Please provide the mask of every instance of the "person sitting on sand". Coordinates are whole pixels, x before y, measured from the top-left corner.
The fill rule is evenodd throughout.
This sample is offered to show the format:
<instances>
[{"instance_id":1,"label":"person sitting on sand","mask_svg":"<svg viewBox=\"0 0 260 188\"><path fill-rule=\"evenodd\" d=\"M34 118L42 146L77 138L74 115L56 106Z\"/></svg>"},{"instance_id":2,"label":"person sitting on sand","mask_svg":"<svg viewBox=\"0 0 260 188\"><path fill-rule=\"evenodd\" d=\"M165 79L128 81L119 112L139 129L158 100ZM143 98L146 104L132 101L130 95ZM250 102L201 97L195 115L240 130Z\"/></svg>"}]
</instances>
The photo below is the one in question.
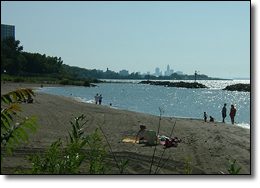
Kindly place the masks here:
<instances>
[{"instance_id":1,"label":"person sitting on sand","mask_svg":"<svg viewBox=\"0 0 260 188\"><path fill-rule=\"evenodd\" d=\"M33 100L30 96L27 100L27 103L33 103Z\"/></svg>"},{"instance_id":2,"label":"person sitting on sand","mask_svg":"<svg viewBox=\"0 0 260 188\"><path fill-rule=\"evenodd\" d=\"M140 129L137 133L135 142L136 141L137 143L137 139L140 143L140 140L144 140L144 134L146 131L146 126L141 124L140 127Z\"/></svg>"},{"instance_id":3,"label":"person sitting on sand","mask_svg":"<svg viewBox=\"0 0 260 188\"><path fill-rule=\"evenodd\" d=\"M210 118L210 122L214 122L214 119L211 115Z\"/></svg>"}]
</instances>

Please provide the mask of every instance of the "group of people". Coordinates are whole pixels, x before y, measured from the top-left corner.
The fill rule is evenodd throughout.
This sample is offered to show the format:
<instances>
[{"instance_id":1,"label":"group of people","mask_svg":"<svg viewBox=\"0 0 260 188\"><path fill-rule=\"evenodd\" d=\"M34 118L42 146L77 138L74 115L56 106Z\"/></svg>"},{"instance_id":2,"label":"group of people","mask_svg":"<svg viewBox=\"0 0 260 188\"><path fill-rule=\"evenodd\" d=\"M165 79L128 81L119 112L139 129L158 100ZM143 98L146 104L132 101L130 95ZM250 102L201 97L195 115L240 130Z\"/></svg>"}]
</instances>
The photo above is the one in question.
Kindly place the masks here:
<instances>
[{"instance_id":1,"label":"group of people","mask_svg":"<svg viewBox=\"0 0 260 188\"><path fill-rule=\"evenodd\" d=\"M207 121L207 117L208 117L205 111L204 113L204 121L206 122ZM211 115L210 117L210 121L209 119L210 122L214 122L215 118L214 119Z\"/></svg>"},{"instance_id":2,"label":"group of people","mask_svg":"<svg viewBox=\"0 0 260 188\"><path fill-rule=\"evenodd\" d=\"M231 120L232 124L234 124L234 120L236 113L236 109L233 104L231 104L230 115L229 113ZM222 118L223 118L222 122L225 123L225 119L227 115L226 114L226 110L227 112L226 107L227 104L225 103L222 109Z\"/></svg>"},{"instance_id":3,"label":"group of people","mask_svg":"<svg viewBox=\"0 0 260 188\"><path fill-rule=\"evenodd\" d=\"M232 124L234 124L234 120L236 113L236 109L232 103L231 106L231 107L229 115L230 115L231 120ZM226 106L228 104L224 103L224 105L222 109L222 122L225 123L225 119L227 115L227 111ZM204 113L204 120L206 123L207 119L207 115L205 111ZM211 115L210 118L210 122L214 122L214 119Z\"/></svg>"},{"instance_id":4,"label":"group of people","mask_svg":"<svg viewBox=\"0 0 260 188\"><path fill-rule=\"evenodd\" d=\"M102 102L102 97L103 99L102 94L98 95L98 93L94 96L95 100L95 104L98 104L98 102L100 106Z\"/></svg>"},{"instance_id":5,"label":"group of people","mask_svg":"<svg viewBox=\"0 0 260 188\"><path fill-rule=\"evenodd\" d=\"M177 138L178 137L171 138L163 136L156 135L156 132L152 130L147 131L146 126L142 124L140 126L140 130L138 131L136 136L135 143L150 145L150 146L155 145L158 143L158 139L165 142L162 144L167 147L173 147L171 146L177 147L178 143L181 142L181 139Z\"/></svg>"}]
</instances>

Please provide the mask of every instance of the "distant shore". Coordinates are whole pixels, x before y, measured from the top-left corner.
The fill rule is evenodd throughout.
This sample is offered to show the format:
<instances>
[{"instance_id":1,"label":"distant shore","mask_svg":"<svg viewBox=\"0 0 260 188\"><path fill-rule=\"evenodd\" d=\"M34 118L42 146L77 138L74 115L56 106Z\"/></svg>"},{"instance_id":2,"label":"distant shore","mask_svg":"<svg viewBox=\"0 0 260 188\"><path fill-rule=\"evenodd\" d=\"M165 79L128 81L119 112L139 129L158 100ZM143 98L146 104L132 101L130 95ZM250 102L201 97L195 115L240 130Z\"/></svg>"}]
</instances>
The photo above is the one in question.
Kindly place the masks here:
<instances>
[{"instance_id":1,"label":"distant shore","mask_svg":"<svg viewBox=\"0 0 260 188\"><path fill-rule=\"evenodd\" d=\"M145 114L123 110L114 109L107 106L102 106L93 104L83 103L71 98L36 92L34 103L30 104L22 103L23 116L29 116L34 115L40 119L36 121L39 126L36 135L29 131L30 142L25 143L13 150L13 157L1 149L4 154L4 161L2 165L4 174L10 173L13 168L19 166L26 167L30 166L25 157L27 155L45 151L52 143L60 138L66 143L66 136L68 136L68 132L72 130L69 121L74 119L72 115L79 116L82 114L86 115L86 119L89 120L85 128L85 134L88 135L92 133L99 124L101 126L118 161L122 159L129 159L129 165L124 172L127 174L148 174L154 149L154 146L145 147L142 145L130 143L122 143L123 138L135 138L137 132L140 124L145 124L148 129L157 130L159 122L159 117L153 115ZM177 137L183 140L175 147L167 148L163 157L162 164L169 156L169 159L159 173L164 174L185 174L185 170L186 166L184 156L191 156L191 168L193 168L193 174L220 174L220 171L227 173L230 165L226 158L232 159L238 159L234 168L243 167L239 174L250 174L251 170L250 162L250 130L238 127L234 125L217 122L211 123L196 119L162 117L159 135L163 135L170 136L171 131L175 122L176 122L172 137ZM30 83L16 83L6 82L4 85L1 81L1 93L3 94L16 89L25 88L40 88L40 84ZM164 149L164 145L158 145L156 149L154 165L152 169L153 174ZM67 87L61 85L51 84L43 84L43 87ZM116 165L113 165L111 172L116 173Z\"/></svg>"}]
</instances>

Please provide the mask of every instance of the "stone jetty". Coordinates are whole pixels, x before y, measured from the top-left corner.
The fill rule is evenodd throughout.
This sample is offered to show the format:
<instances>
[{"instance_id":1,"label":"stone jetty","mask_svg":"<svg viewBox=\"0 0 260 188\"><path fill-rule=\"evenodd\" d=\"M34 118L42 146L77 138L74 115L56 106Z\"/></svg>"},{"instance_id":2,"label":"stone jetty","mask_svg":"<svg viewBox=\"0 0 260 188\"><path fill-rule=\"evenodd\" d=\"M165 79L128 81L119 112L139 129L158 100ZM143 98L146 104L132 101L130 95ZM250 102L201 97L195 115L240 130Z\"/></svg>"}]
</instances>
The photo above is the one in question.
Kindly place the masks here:
<instances>
[{"instance_id":1,"label":"stone jetty","mask_svg":"<svg viewBox=\"0 0 260 188\"><path fill-rule=\"evenodd\" d=\"M190 88L209 88L203 84L195 82L182 82L184 81L178 82L162 81L152 81L148 80L146 81L141 81L140 84L145 84L156 85L168 87L173 87Z\"/></svg>"},{"instance_id":2,"label":"stone jetty","mask_svg":"<svg viewBox=\"0 0 260 188\"><path fill-rule=\"evenodd\" d=\"M227 86L222 90L235 91L250 92L251 88L250 89L250 84L244 84L238 83L240 84L229 85L231 86Z\"/></svg>"}]
</instances>

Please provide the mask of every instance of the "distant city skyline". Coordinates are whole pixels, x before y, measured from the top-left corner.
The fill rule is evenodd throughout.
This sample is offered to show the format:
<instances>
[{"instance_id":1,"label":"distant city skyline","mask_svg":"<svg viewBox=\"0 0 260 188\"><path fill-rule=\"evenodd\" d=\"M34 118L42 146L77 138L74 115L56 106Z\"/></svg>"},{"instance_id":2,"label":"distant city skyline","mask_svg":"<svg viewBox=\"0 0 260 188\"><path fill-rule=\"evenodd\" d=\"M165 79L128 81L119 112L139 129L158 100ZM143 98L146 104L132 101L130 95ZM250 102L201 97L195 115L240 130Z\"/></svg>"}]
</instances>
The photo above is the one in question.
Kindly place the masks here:
<instances>
[{"instance_id":1,"label":"distant city skyline","mask_svg":"<svg viewBox=\"0 0 260 188\"><path fill-rule=\"evenodd\" d=\"M163 75L163 70L159 70L161 69L158 67L155 68L155 72L153 73L152 73L149 71L144 72L140 72L139 70L131 72L130 71L126 69L122 69L119 71L117 72L121 75L128 75L132 73L137 73L141 75L145 75L149 74L147 75L162 76L169 76L173 74L174 73L176 73L180 75L184 74L186 74L182 72L184 71L177 70L179 71L174 71L174 69L170 69L170 65L168 64L165 71L164 70L164 74ZM110 70L112 71L116 72L118 71ZM111 70L109 68L107 69Z\"/></svg>"}]
</instances>

